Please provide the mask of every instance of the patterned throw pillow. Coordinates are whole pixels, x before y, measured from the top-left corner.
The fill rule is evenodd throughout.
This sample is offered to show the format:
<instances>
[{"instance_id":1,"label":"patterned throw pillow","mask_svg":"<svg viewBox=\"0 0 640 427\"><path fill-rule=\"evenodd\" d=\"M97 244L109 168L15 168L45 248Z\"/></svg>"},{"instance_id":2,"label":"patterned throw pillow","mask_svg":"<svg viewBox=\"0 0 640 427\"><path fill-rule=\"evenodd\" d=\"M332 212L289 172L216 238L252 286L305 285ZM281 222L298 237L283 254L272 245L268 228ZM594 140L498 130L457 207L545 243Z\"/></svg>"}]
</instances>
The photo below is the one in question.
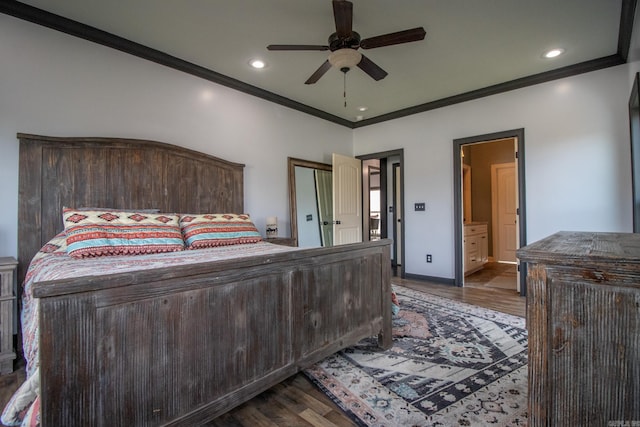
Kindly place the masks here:
<instances>
[{"instance_id":1,"label":"patterned throw pillow","mask_svg":"<svg viewBox=\"0 0 640 427\"><path fill-rule=\"evenodd\" d=\"M179 215L173 214L98 210L92 211L64 208L63 217L67 246L67 252L70 256L78 258L108 255L141 254L178 251L185 249L179 225Z\"/></svg>"},{"instance_id":2,"label":"patterned throw pillow","mask_svg":"<svg viewBox=\"0 0 640 427\"><path fill-rule=\"evenodd\" d=\"M189 215L188 214L180 216L180 225L184 241L187 249L194 249L227 245L251 243L260 242L262 238L259 232L251 220L249 214L207 214Z\"/></svg>"}]
</instances>

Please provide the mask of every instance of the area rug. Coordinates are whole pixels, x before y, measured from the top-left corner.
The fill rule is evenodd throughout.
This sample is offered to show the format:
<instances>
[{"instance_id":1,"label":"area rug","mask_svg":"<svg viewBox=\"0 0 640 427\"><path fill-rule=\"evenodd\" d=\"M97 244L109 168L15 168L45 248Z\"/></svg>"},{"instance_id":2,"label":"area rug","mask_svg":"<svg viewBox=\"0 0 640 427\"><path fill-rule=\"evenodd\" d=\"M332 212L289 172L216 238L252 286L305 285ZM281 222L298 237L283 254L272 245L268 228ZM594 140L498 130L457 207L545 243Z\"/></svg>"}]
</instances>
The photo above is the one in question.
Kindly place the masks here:
<instances>
[{"instance_id":1,"label":"area rug","mask_svg":"<svg viewBox=\"0 0 640 427\"><path fill-rule=\"evenodd\" d=\"M385 351L378 349L374 339L366 340L331 356L306 370L305 374L326 394L359 426L524 426L527 422L527 336L524 319L394 285L400 304L400 311L393 319L393 347Z\"/></svg>"}]
</instances>

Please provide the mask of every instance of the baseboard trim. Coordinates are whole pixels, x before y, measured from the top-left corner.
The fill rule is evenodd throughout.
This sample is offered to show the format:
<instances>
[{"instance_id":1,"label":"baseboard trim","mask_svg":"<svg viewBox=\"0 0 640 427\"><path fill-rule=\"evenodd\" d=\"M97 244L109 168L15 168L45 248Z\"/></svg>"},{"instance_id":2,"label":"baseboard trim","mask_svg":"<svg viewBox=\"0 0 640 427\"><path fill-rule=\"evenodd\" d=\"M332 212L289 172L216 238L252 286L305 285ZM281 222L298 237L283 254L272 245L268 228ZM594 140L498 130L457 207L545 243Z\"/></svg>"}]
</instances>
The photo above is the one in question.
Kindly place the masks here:
<instances>
[{"instance_id":1,"label":"baseboard trim","mask_svg":"<svg viewBox=\"0 0 640 427\"><path fill-rule=\"evenodd\" d=\"M438 277L419 275L417 274L405 273L405 279L415 280L420 281L434 282L439 284L443 284L451 286L455 286L455 281L454 279Z\"/></svg>"}]
</instances>

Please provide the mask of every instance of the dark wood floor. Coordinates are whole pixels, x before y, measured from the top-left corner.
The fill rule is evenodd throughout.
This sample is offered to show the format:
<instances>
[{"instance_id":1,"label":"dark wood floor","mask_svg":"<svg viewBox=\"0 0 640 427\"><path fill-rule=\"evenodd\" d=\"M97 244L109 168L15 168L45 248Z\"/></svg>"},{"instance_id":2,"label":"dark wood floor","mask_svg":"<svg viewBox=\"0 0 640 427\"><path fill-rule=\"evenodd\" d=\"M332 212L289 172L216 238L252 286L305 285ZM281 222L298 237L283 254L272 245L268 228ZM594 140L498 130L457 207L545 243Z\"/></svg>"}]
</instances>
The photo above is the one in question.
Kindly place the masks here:
<instances>
[{"instance_id":1,"label":"dark wood floor","mask_svg":"<svg viewBox=\"0 0 640 427\"><path fill-rule=\"evenodd\" d=\"M304 426L355 426L353 422L341 412L339 408L310 382L304 374L297 374L257 396L206 425L213 427L242 427L285 426L289 427ZM489 273L491 266L483 274L482 280L469 276L464 288L460 288L427 282L392 278L394 284L487 308L523 317L525 316L525 299L514 290L488 286L488 283L501 273L499 268L494 269L494 274ZM0 408L5 404L24 379L24 369L19 369L14 373L0 377Z\"/></svg>"}]
</instances>

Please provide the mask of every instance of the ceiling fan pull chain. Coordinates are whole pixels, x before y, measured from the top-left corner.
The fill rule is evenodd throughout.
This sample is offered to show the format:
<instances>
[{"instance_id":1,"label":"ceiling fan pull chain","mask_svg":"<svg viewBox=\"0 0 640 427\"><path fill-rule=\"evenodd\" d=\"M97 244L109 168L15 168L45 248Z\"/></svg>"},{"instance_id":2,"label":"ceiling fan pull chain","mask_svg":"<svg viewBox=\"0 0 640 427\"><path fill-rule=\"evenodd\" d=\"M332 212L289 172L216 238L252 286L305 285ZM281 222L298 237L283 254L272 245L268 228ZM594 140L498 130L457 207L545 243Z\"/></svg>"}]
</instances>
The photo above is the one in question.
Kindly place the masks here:
<instances>
[{"instance_id":1,"label":"ceiling fan pull chain","mask_svg":"<svg viewBox=\"0 0 640 427\"><path fill-rule=\"evenodd\" d=\"M343 92L344 104L344 108L348 107L347 106L346 93L346 71L343 76Z\"/></svg>"},{"instance_id":2,"label":"ceiling fan pull chain","mask_svg":"<svg viewBox=\"0 0 640 427\"><path fill-rule=\"evenodd\" d=\"M347 104L346 87L346 78L347 72L351 69L347 67L344 67L340 69L343 73L343 92L344 104L344 108L347 108Z\"/></svg>"}]
</instances>

